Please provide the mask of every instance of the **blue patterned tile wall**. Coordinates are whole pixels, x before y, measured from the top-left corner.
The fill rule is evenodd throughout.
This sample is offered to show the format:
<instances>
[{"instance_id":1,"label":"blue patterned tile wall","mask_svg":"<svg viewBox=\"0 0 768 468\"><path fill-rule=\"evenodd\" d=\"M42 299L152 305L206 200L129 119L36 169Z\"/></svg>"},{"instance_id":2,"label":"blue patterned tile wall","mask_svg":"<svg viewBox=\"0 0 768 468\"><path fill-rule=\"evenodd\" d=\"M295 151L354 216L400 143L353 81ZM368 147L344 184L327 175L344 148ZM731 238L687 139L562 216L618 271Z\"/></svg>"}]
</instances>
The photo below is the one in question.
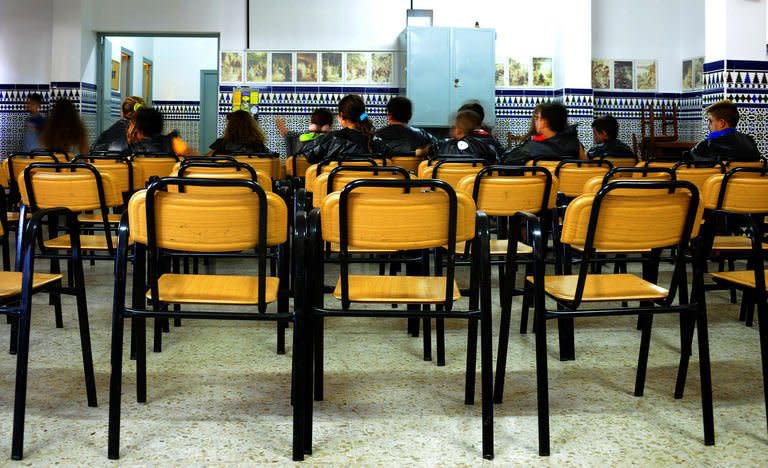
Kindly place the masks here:
<instances>
[{"instance_id":1,"label":"blue patterned tile wall","mask_svg":"<svg viewBox=\"0 0 768 468\"><path fill-rule=\"evenodd\" d=\"M749 134L754 137L761 152L764 156L768 155L768 108L768 61L755 61L728 60L705 64L705 83L709 84L706 105L724 97L731 100L738 106L741 117L738 126L739 130Z\"/></svg>"},{"instance_id":2,"label":"blue patterned tile wall","mask_svg":"<svg viewBox=\"0 0 768 468\"><path fill-rule=\"evenodd\" d=\"M43 98L42 114L47 113L50 91L49 84L0 84L0 158L6 158L9 153L22 150L23 144L23 136L27 114L25 103L27 96L32 93L40 93Z\"/></svg>"}]
</instances>

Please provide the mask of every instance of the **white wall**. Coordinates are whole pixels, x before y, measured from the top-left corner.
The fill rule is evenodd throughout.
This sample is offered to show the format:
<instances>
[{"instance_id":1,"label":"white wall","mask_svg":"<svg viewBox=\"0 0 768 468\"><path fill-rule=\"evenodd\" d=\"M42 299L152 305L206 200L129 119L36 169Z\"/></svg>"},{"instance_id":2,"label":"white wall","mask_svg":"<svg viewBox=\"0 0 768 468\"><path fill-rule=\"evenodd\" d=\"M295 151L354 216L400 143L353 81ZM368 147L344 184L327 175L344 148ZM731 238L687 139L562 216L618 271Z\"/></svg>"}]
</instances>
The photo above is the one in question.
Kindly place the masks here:
<instances>
[{"instance_id":1,"label":"white wall","mask_svg":"<svg viewBox=\"0 0 768 468\"><path fill-rule=\"evenodd\" d=\"M130 0L82 0L90 4L93 11L92 30L99 32L126 32L155 33L159 32L202 33L220 33L222 49L245 49L245 0ZM301 11L307 9L305 4Z\"/></svg>"},{"instance_id":2,"label":"white wall","mask_svg":"<svg viewBox=\"0 0 768 468\"><path fill-rule=\"evenodd\" d=\"M704 42L703 33L695 33L703 24L704 0L680 0L674 3L667 0L593 0L592 15L592 53L594 58L615 59L657 59L658 91L663 92L680 92L682 88L681 72L682 68L682 59L702 55L698 53L692 53L683 57L681 44L686 43L685 52L703 51ZM685 31L691 36L681 37L681 31Z\"/></svg>"},{"instance_id":3,"label":"white wall","mask_svg":"<svg viewBox=\"0 0 768 468\"><path fill-rule=\"evenodd\" d=\"M705 56L705 9L704 0L679 0L679 8L678 12L679 18L678 28L679 32L678 39L681 60ZM682 75L682 65L680 62L679 67L679 75Z\"/></svg>"},{"instance_id":4,"label":"white wall","mask_svg":"<svg viewBox=\"0 0 768 468\"><path fill-rule=\"evenodd\" d=\"M571 0L559 5L556 21L557 41L557 46L555 55L554 84L556 88L591 88L592 28L592 0ZM547 31L540 29L534 37Z\"/></svg>"},{"instance_id":5,"label":"white wall","mask_svg":"<svg viewBox=\"0 0 768 468\"><path fill-rule=\"evenodd\" d=\"M153 100L173 100L198 101L200 92L200 70L205 69L217 70L218 66L218 42L216 38L160 38L154 38L154 57Z\"/></svg>"},{"instance_id":6,"label":"white wall","mask_svg":"<svg viewBox=\"0 0 768 468\"><path fill-rule=\"evenodd\" d=\"M12 20L1 20L0 33L0 83L10 83L37 84L50 82L52 22L53 15L52 0L1 0L0 5L0 18L12 18Z\"/></svg>"},{"instance_id":7,"label":"white wall","mask_svg":"<svg viewBox=\"0 0 768 468\"><path fill-rule=\"evenodd\" d=\"M766 24L762 19L766 17L766 0L727 0L727 36L725 56L730 59L747 60L766 60L765 46Z\"/></svg>"}]
</instances>

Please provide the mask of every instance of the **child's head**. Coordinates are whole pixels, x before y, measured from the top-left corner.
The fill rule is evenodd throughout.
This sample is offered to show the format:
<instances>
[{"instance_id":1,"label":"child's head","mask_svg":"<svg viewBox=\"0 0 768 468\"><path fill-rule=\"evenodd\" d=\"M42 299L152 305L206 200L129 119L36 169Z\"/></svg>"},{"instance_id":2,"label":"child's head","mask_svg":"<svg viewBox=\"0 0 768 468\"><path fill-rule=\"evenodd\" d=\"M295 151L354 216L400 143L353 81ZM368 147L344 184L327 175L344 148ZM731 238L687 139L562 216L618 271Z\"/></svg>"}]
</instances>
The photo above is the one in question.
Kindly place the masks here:
<instances>
[{"instance_id":1,"label":"child's head","mask_svg":"<svg viewBox=\"0 0 768 468\"><path fill-rule=\"evenodd\" d=\"M706 108L709 130L712 131L718 131L727 128L735 128L737 125L740 117L737 106L732 102L728 100L722 100L713 104Z\"/></svg>"},{"instance_id":2,"label":"child's head","mask_svg":"<svg viewBox=\"0 0 768 468\"><path fill-rule=\"evenodd\" d=\"M42 104L42 96L38 93L31 93L27 96L26 103L26 108L29 113L34 114L38 113Z\"/></svg>"},{"instance_id":3,"label":"child's head","mask_svg":"<svg viewBox=\"0 0 768 468\"><path fill-rule=\"evenodd\" d=\"M611 115L603 115L593 120L591 127L592 126L595 143L603 143L618 138L618 121Z\"/></svg>"},{"instance_id":4,"label":"child's head","mask_svg":"<svg viewBox=\"0 0 768 468\"><path fill-rule=\"evenodd\" d=\"M548 129L556 133L558 133L566 129L568 113L566 107L559 103L553 102L539 104L534 111L534 117L536 120L536 129L538 133L542 133L542 130Z\"/></svg>"},{"instance_id":5,"label":"child's head","mask_svg":"<svg viewBox=\"0 0 768 468\"><path fill-rule=\"evenodd\" d=\"M469 110L460 110L456 115L454 128L453 130L454 138L460 139L469 135L476 129L482 125L482 118L475 111Z\"/></svg>"},{"instance_id":6,"label":"child's head","mask_svg":"<svg viewBox=\"0 0 768 468\"><path fill-rule=\"evenodd\" d=\"M350 94L340 100L338 107L339 116L350 123L355 124L361 122L361 116L365 115L367 117L365 110L365 103L361 96L358 95Z\"/></svg>"},{"instance_id":7,"label":"child's head","mask_svg":"<svg viewBox=\"0 0 768 468\"><path fill-rule=\"evenodd\" d=\"M263 144L266 138L261 128L251 113L245 110L237 110L227 115L227 124L224 131L223 138L224 142L229 142L243 144L252 144L259 143Z\"/></svg>"},{"instance_id":8,"label":"child's head","mask_svg":"<svg viewBox=\"0 0 768 468\"><path fill-rule=\"evenodd\" d=\"M400 96L396 96L389 101L386 106L388 117L391 122L404 124L409 122L412 116L412 103L408 98Z\"/></svg>"},{"instance_id":9,"label":"child's head","mask_svg":"<svg viewBox=\"0 0 768 468\"><path fill-rule=\"evenodd\" d=\"M322 108L318 108L313 111L311 118L311 122L309 130L313 132L320 132L325 133L329 132L333 124L333 115L328 109Z\"/></svg>"},{"instance_id":10,"label":"child's head","mask_svg":"<svg viewBox=\"0 0 768 468\"><path fill-rule=\"evenodd\" d=\"M134 118L129 126L128 135L128 139L129 143L136 143L145 138L151 138L162 134L164 122L162 114L154 108L146 107L142 107L136 111Z\"/></svg>"},{"instance_id":11,"label":"child's head","mask_svg":"<svg viewBox=\"0 0 768 468\"><path fill-rule=\"evenodd\" d=\"M462 105L459 109L459 111L469 110L475 112L479 117L481 122L478 126L481 126L485 116L484 109L480 103L476 101L471 101Z\"/></svg>"},{"instance_id":12,"label":"child's head","mask_svg":"<svg viewBox=\"0 0 768 468\"><path fill-rule=\"evenodd\" d=\"M144 99L138 96L128 96L123 102L121 106L121 112L123 117L130 120L133 120L137 111L142 108L146 106Z\"/></svg>"}]
</instances>

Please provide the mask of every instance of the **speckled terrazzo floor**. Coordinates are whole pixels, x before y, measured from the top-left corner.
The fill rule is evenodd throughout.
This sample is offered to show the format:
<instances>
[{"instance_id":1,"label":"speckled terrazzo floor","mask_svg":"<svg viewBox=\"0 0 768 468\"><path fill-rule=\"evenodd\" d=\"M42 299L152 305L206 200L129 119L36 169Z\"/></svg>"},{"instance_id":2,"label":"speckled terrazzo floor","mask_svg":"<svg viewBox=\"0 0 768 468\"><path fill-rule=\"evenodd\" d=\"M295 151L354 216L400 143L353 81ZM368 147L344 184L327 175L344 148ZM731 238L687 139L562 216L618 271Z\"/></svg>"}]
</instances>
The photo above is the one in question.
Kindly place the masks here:
<instances>
[{"instance_id":1,"label":"speckled terrazzo floor","mask_svg":"<svg viewBox=\"0 0 768 468\"><path fill-rule=\"evenodd\" d=\"M549 336L552 454L548 459L537 456L536 413L533 334L518 335L519 313L514 314L504 404L495 407L495 461L484 461L480 454L480 407L463 405L465 321L447 325L447 367L421 360L421 340L407 336L404 320L332 319L326 323L326 400L315 404L314 452L304 464L315 466L475 466L479 465L636 466L755 466L768 464L768 437L762 393L757 328L747 328L737 320L737 307L728 303L726 293L709 293L716 443L714 447L703 446L696 354L683 401L672 398L678 355L677 319L669 316L655 319L645 397L632 397L639 333L632 318L577 320L576 361L560 362L557 358L557 333ZM125 359L121 465L291 465L291 408L288 402L291 349L286 356L275 355L274 325L237 322L188 321L164 336L164 352L148 354L148 404L135 403L134 363ZM65 329L55 329L52 310L42 297L36 300L33 319L24 465L113 465L106 457L111 291L111 263L86 267L89 309L100 407L86 407L74 304L65 297ZM10 465L10 433L15 359L7 354L0 364L0 463ZM2 328L0 349L8 349L8 328ZM498 300L495 296L494 319L498 318Z\"/></svg>"}]
</instances>

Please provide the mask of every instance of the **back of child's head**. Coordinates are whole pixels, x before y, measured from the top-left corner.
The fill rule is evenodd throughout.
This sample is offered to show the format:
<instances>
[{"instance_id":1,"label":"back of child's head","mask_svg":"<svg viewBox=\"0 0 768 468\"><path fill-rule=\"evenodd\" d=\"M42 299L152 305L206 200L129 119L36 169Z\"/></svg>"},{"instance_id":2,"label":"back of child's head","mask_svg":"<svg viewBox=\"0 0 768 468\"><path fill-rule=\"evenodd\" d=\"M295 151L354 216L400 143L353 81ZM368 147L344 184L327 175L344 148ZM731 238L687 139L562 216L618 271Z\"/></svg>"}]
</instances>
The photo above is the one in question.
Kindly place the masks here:
<instances>
[{"instance_id":1,"label":"back of child's head","mask_svg":"<svg viewBox=\"0 0 768 468\"><path fill-rule=\"evenodd\" d=\"M37 104L38 106L42 105L43 99L41 94L37 93L30 93L27 97L27 101Z\"/></svg>"},{"instance_id":2,"label":"back of child's head","mask_svg":"<svg viewBox=\"0 0 768 468\"><path fill-rule=\"evenodd\" d=\"M608 136L610 140L615 140L618 136L618 132L619 128L617 120L611 115L607 114L594 119L591 126L594 130L605 132Z\"/></svg>"},{"instance_id":3,"label":"back of child's head","mask_svg":"<svg viewBox=\"0 0 768 468\"><path fill-rule=\"evenodd\" d=\"M459 111L456 115L455 122L455 127L464 135L470 135L474 129L481 128L482 122L482 118L477 112L467 109Z\"/></svg>"},{"instance_id":4,"label":"back of child's head","mask_svg":"<svg viewBox=\"0 0 768 468\"><path fill-rule=\"evenodd\" d=\"M323 129L323 127L328 126L328 130L333 124L333 116L332 112L325 108L318 108L313 111L311 118L311 124L317 127L315 131L319 131Z\"/></svg>"},{"instance_id":5,"label":"back of child's head","mask_svg":"<svg viewBox=\"0 0 768 468\"><path fill-rule=\"evenodd\" d=\"M548 123L550 129L557 133L567 129L567 122L568 112L566 107L559 103L555 102L548 102L540 104L536 107L536 111L539 113L540 117L545 119Z\"/></svg>"},{"instance_id":6,"label":"back of child's head","mask_svg":"<svg viewBox=\"0 0 768 468\"><path fill-rule=\"evenodd\" d=\"M389 101L386 106L387 112L396 122L408 123L412 116L412 103L408 98L400 96L396 96Z\"/></svg>"},{"instance_id":7,"label":"back of child's head","mask_svg":"<svg viewBox=\"0 0 768 468\"><path fill-rule=\"evenodd\" d=\"M706 112L716 119L721 119L725 120L729 127L734 128L736 127L740 118L737 106L729 100L722 100L713 104L706 108Z\"/></svg>"},{"instance_id":8,"label":"back of child's head","mask_svg":"<svg viewBox=\"0 0 768 468\"><path fill-rule=\"evenodd\" d=\"M136 111L134 122L136 130L140 131L145 137L153 137L162 134L164 122L162 114L154 108L148 107L142 107Z\"/></svg>"},{"instance_id":9,"label":"back of child's head","mask_svg":"<svg viewBox=\"0 0 768 468\"><path fill-rule=\"evenodd\" d=\"M471 101L466 103L459 108L459 111L469 110L475 112L480 118L481 125L484 120L485 114L484 109L480 103L476 101Z\"/></svg>"},{"instance_id":10,"label":"back of child's head","mask_svg":"<svg viewBox=\"0 0 768 468\"><path fill-rule=\"evenodd\" d=\"M128 119L133 120L137 111L142 108L146 106L144 99L138 96L129 96L122 102L121 109L124 117Z\"/></svg>"},{"instance_id":11,"label":"back of child's head","mask_svg":"<svg viewBox=\"0 0 768 468\"><path fill-rule=\"evenodd\" d=\"M362 133L365 140L368 151L374 153L373 142L373 138L375 131L371 120L365 110L365 102L361 96L353 94L349 94L341 99L338 106L339 115L345 120L352 123L356 123L358 130Z\"/></svg>"}]
</instances>

